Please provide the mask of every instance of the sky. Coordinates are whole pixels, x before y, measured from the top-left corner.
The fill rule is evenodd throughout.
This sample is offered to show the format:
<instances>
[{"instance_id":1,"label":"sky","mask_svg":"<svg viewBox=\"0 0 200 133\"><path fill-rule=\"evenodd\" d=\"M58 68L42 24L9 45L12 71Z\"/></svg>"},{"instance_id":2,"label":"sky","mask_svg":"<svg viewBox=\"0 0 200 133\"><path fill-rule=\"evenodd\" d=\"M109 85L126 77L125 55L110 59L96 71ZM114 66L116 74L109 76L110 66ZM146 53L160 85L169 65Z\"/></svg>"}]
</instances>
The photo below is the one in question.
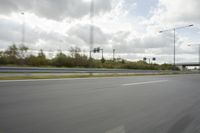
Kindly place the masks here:
<instances>
[{"instance_id":1,"label":"sky","mask_svg":"<svg viewBox=\"0 0 200 133\"><path fill-rule=\"evenodd\" d=\"M198 62L198 48L196 44L200 43L200 13L199 9L200 5L200 0L117 0L94 0L94 15L93 19L94 35L94 43L93 47L100 47L104 49L104 55L107 59L111 59L113 49L116 49L116 58L122 58L135 61L144 59L143 57L151 58L156 57L156 63L173 63L173 32L171 31L159 33L159 31L192 24L195 26L182 29L176 30L176 62ZM30 48L29 53L34 54L41 49L44 50L49 58L52 58L57 52L62 51L66 53L70 47L80 47L83 53L88 55L90 47L89 35L91 23L90 16L90 0L30 0L0 0L0 50L6 50L7 47L13 44L20 45L22 44L23 31L23 26L25 27L24 34L25 39L24 44ZM101 54L93 54L93 58L100 58ZM188 44L194 44L189 47ZM20 14L24 11L24 15Z\"/></svg>"}]
</instances>

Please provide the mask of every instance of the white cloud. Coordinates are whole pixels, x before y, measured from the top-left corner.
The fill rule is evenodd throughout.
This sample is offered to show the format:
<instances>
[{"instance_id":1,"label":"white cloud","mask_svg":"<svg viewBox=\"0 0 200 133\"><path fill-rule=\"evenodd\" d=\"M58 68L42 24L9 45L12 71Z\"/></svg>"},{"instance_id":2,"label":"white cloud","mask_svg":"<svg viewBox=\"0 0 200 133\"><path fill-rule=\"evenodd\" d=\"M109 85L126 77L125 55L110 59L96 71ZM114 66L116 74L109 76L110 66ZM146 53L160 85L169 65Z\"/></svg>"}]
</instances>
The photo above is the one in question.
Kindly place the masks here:
<instances>
[{"instance_id":1,"label":"white cloud","mask_svg":"<svg viewBox=\"0 0 200 133\"><path fill-rule=\"evenodd\" d=\"M159 30L175 26L193 23L198 25L200 19L198 9L200 2L196 0L185 1L181 0L159 0L157 7L149 11L150 17L138 16L136 10L138 4L137 0L95 0L94 33L94 47L99 46L105 49L106 54L107 54L109 58L113 48L115 48L118 56L133 60L140 59L144 56L157 57L159 62L172 62L173 44L173 34L170 32L162 34L157 33ZM0 48L4 49L12 43L21 43L22 31L22 17L18 12L25 11L25 24L26 28L25 41L28 46L33 49L42 49L52 51L56 51L59 49L66 50L72 46L77 46L87 51L89 50L89 39L90 23L89 10L90 3L83 0L45 0L41 1L35 0L36 1L17 0L19 1L11 0L0 0L0 44L1 42ZM193 34L183 34L180 32L177 33L177 60L182 61L191 59L196 60L196 52L195 48L189 48L184 45L189 42L190 42L194 39ZM187 53L187 57L183 58ZM184 32L190 32L188 30Z\"/></svg>"},{"instance_id":2,"label":"white cloud","mask_svg":"<svg viewBox=\"0 0 200 133\"><path fill-rule=\"evenodd\" d=\"M200 13L199 11L200 1L196 0L172 0L174 1L166 0L159 0L158 6L159 7L155 9L153 13L154 13L154 16L152 18L154 21L155 22L166 24L177 24L194 23L199 23L200 21Z\"/></svg>"}]
</instances>

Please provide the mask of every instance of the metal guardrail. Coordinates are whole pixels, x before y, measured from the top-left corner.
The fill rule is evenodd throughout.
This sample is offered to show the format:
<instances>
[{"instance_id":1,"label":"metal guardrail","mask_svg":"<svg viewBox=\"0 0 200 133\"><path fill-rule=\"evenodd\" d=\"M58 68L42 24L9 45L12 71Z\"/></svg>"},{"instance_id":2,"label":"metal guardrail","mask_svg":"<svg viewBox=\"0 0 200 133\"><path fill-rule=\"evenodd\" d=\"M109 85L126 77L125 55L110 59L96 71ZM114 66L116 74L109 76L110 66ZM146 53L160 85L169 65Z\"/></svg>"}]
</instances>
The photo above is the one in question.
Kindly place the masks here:
<instances>
[{"instance_id":1,"label":"metal guardrail","mask_svg":"<svg viewBox=\"0 0 200 133\"><path fill-rule=\"evenodd\" d=\"M108 69L92 68L56 68L40 67L6 67L2 66L1 68L0 66L0 73L134 73L138 74L140 73L149 74L147 73L152 74L160 73L160 71L156 70L140 70L124 69Z\"/></svg>"}]
</instances>

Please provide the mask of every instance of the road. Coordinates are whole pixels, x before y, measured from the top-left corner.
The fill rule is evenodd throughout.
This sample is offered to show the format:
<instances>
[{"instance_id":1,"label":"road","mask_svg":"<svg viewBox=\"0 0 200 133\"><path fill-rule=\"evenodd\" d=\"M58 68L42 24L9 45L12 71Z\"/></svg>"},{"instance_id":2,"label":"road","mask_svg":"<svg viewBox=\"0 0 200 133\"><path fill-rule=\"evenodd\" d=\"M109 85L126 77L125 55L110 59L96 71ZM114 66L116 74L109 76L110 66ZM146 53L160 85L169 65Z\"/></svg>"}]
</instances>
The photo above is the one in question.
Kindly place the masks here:
<instances>
[{"instance_id":1,"label":"road","mask_svg":"<svg viewBox=\"0 0 200 133\"><path fill-rule=\"evenodd\" d=\"M195 133L200 132L200 75L196 74L192 75L157 76L122 77L118 78L103 78L81 79L65 79L43 80L11 81L0 81L0 132L3 133Z\"/></svg>"},{"instance_id":2,"label":"road","mask_svg":"<svg viewBox=\"0 0 200 133\"><path fill-rule=\"evenodd\" d=\"M57 68L41 67L14 67L0 66L0 73L32 73L134 73L151 74L155 74L161 72L157 70L139 70L123 69L108 69L92 68Z\"/></svg>"}]
</instances>

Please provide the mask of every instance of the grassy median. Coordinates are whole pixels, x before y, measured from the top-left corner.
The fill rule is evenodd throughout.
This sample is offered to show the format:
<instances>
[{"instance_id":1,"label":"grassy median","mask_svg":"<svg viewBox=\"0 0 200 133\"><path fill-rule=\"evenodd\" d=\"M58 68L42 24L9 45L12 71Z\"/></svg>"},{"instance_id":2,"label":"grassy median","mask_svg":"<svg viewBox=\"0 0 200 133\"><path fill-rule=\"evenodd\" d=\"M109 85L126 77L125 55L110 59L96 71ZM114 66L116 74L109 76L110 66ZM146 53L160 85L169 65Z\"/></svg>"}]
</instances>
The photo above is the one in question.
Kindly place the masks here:
<instances>
[{"instance_id":1,"label":"grassy median","mask_svg":"<svg viewBox=\"0 0 200 133\"><path fill-rule=\"evenodd\" d=\"M90 73L78 74L74 74L58 75L50 75L52 74L46 75L42 75L38 74L38 75L34 73L30 73L26 75L14 76L8 76L10 75L4 76L0 76L0 80L20 80L37 79L55 79L72 78L90 78L107 77L120 77L137 76L152 76L165 75L169 75L186 74L194 74L196 73L188 72L180 72L167 71L158 73L152 74L153 73L142 74L136 74L128 73L130 74L124 73L126 74L122 73L107 74L103 73Z\"/></svg>"},{"instance_id":2,"label":"grassy median","mask_svg":"<svg viewBox=\"0 0 200 133\"><path fill-rule=\"evenodd\" d=\"M56 79L71 78L88 78L103 77L120 77L135 76L147 76L160 75L162 74L88 74L86 75L46 75L30 76L12 76L0 77L0 80L19 80L34 79Z\"/></svg>"}]
</instances>

